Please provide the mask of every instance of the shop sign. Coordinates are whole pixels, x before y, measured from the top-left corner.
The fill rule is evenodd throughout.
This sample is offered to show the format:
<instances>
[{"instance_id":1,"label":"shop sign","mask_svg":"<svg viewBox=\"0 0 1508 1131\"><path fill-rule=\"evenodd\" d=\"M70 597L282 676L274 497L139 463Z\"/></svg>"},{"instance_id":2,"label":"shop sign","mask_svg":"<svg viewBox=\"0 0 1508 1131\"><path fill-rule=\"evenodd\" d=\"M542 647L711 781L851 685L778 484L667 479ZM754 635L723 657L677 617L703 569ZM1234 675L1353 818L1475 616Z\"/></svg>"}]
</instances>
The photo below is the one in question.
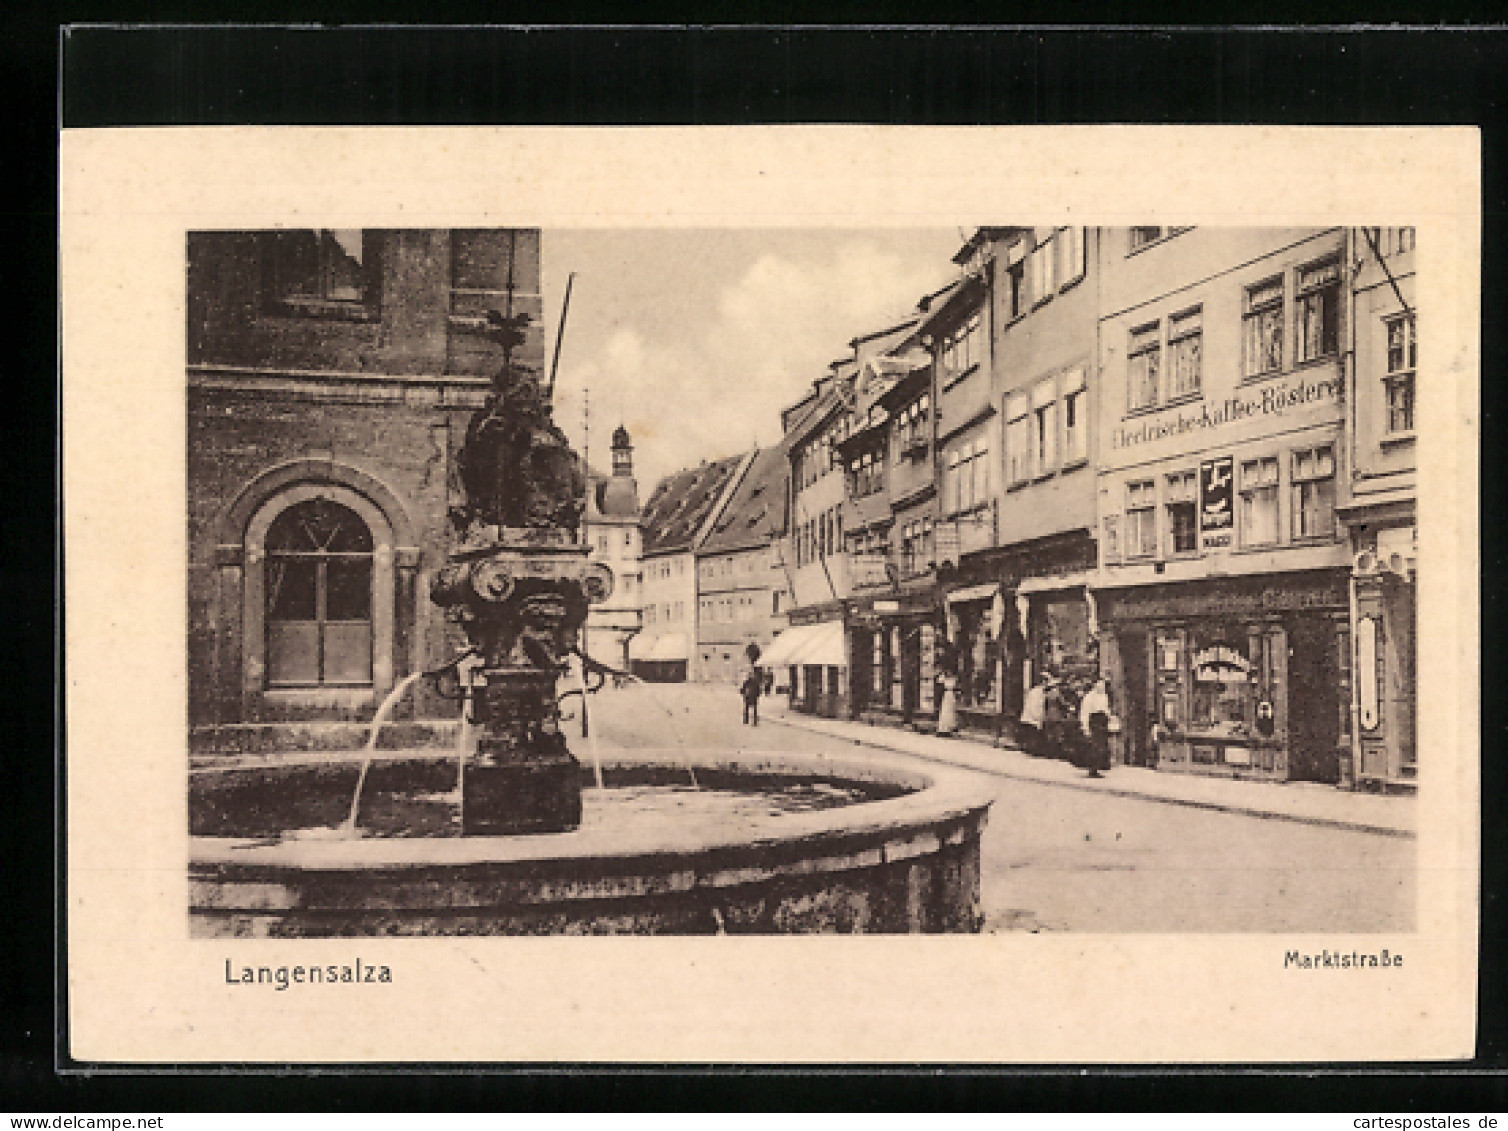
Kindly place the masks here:
<instances>
[{"instance_id":1,"label":"shop sign","mask_svg":"<svg viewBox=\"0 0 1508 1131\"><path fill-rule=\"evenodd\" d=\"M1251 661L1229 645L1217 644L1196 652L1193 657L1194 679L1203 682L1246 683L1250 677L1252 669Z\"/></svg>"},{"instance_id":2,"label":"shop sign","mask_svg":"<svg viewBox=\"0 0 1508 1131\"><path fill-rule=\"evenodd\" d=\"M880 587L889 584L889 579L886 568L887 560L884 555L865 553L849 555L849 576L853 587Z\"/></svg>"},{"instance_id":3,"label":"shop sign","mask_svg":"<svg viewBox=\"0 0 1508 1131\"><path fill-rule=\"evenodd\" d=\"M1116 427L1111 434L1111 448L1118 450L1209 429L1220 428L1239 421L1287 414L1288 410L1338 401L1340 383L1338 379L1329 378L1309 381L1287 381L1267 387L1249 396L1233 396L1217 403L1206 402L1193 409L1180 412L1131 427Z\"/></svg>"},{"instance_id":4,"label":"shop sign","mask_svg":"<svg viewBox=\"0 0 1508 1131\"><path fill-rule=\"evenodd\" d=\"M1379 722L1379 701L1377 671L1377 618L1368 616L1360 619L1357 624L1356 641L1357 655L1356 666L1359 694L1359 710L1361 726L1366 730L1376 730Z\"/></svg>"},{"instance_id":5,"label":"shop sign","mask_svg":"<svg viewBox=\"0 0 1508 1131\"><path fill-rule=\"evenodd\" d=\"M1268 614L1317 608L1344 608L1347 601L1346 590L1331 582L1318 585L1299 587L1264 586L1259 592L1244 591L1223 586L1217 590L1192 593L1163 591L1155 595L1132 592L1121 595L1103 595L1099 597L1101 621L1109 619L1214 616L1225 617Z\"/></svg>"},{"instance_id":6,"label":"shop sign","mask_svg":"<svg viewBox=\"0 0 1508 1131\"><path fill-rule=\"evenodd\" d=\"M1233 457L1227 457L1202 462L1200 466L1200 528L1204 547L1230 546L1233 521Z\"/></svg>"},{"instance_id":7,"label":"shop sign","mask_svg":"<svg viewBox=\"0 0 1508 1131\"><path fill-rule=\"evenodd\" d=\"M875 614L896 614L900 612L900 602L897 600L874 600L872 607Z\"/></svg>"},{"instance_id":8,"label":"shop sign","mask_svg":"<svg viewBox=\"0 0 1508 1131\"><path fill-rule=\"evenodd\" d=\"M956 522L939 522L935 527L934 533L935 543L935 551L938 564L950 562L956 565L960 558L960 532Z\"/></svg>"}]
</instances>

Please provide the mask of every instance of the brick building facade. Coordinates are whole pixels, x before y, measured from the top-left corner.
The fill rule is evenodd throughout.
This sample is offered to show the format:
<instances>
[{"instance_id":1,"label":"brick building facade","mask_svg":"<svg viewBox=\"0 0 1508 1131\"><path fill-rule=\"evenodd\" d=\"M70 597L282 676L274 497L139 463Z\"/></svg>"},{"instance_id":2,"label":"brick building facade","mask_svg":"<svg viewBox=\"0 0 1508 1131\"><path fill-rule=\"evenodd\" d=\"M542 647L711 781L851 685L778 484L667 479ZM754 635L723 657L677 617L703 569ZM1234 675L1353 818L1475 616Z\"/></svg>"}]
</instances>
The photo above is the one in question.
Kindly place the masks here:
<instances>
[{"instance_id":1,"label":"brick building facade","mask_svg":"<svg viewBox=\"0 0 1508 1131\"><path fill-rule=\"evenodd\" d=\"M529 330L513 361L539 373L545 360L540 319L540 238L537 230L283 230L190 233L187 244L187 334L189 718L192 725L322 718L364 718L402 675L449 659L461 638L428 600L428 580L448 552L447 510L458 498L454 459L502 355L484 332L488 310L530 314ZM421 690L417 713L448 716L454 705Z\"/></svg>"}]
</instances>

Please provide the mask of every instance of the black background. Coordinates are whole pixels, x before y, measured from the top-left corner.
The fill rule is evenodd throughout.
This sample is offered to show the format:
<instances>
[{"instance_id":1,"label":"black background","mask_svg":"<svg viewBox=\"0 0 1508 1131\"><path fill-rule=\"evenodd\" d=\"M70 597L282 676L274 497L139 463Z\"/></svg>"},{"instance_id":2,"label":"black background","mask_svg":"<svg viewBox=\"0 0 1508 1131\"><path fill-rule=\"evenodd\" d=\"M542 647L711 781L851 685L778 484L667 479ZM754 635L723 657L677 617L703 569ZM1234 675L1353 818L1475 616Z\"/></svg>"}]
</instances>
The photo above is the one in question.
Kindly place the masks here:
<instances>
[{"instance_id":1,"label":"black background","mask_svg":"<svg viewBox=\"0 0 1508 1131\"><path fill-rule=\"evenodd\" d=\"M1198 29L671 27L657 29L133 28L82 26L62 35L59 22L123 18L130 5L32 9L0 34L0 80L16 145L7 150L10 326L18 330L3 420L6 489L0 493L0 591L6 625L20 630L0 652L1 774L0 862L0 1110L37 1111L580 1109L587 1108L770 1109L1319 1110L1426 1114L1507 1108L1503 941L1503 721L1489 709L1484 727L1484 877L1480 1047L1476 1065L1193 1070L931 1068L710 1070L703 1068L547 1071L486 1065L422 1076L398 1067L356 1073L291 1068L274 1077L191 1073L54 1072L60 1051L55 972L55 790L65 677L53 601L59 590L56 337L56 128L65 127L251 124L687 124L821 122L1036 124L1111 122L1480 125L1484 130L1483 574L1484 700L1491 705L1502 617L1503 545L1490 518L1501 513L1502 479L1493 466L1501 368L1503 161L1502 109L1508 90L1508 35L1497 29L1202 30ZM330 8L270 3L238 13L244 19L329 22ZM340 9L345 20L414 19L413 4ZM783 5L744 6L738 17L775 24L806 17ZM953 21L1039 17L1034 8L952 12ZM144 15L155 20L204 18L196 7L155 4ZM873 5L859 19L894 24L907 18L895 6ZM1125 19L1117 5L1079 8L1079 18ZM1434 6L1427 18L1472 20L1473 10ZM1330 16L1309 6L1299 13L1262 9L1261 19ZM1408 16L1386 4L1371 6L1372 20ZM445 19L497 16L448 7ZM607 10L572 13L574 19L612 19Z\"/></svg>"}]
</instances>

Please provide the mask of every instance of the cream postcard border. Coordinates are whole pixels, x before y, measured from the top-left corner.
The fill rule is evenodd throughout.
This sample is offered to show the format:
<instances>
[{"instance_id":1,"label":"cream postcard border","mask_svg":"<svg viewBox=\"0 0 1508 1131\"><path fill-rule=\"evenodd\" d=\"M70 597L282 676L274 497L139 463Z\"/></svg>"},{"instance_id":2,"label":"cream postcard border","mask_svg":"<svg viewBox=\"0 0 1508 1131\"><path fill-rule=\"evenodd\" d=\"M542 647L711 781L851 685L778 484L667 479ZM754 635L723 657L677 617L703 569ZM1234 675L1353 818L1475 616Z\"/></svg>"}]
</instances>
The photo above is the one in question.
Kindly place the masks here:
<instances>
[{"instance_id":1,"label":"cream postcard border","mask_svg":"<svg viewBox=\"0 0 1508 1131\"><path fill-rule=\"evenodd\" d=\"M225 128L64 131L60 165L67 712L67 978L70 1055L100 1062L607 1061L1190 1062L1443 1059L1474 1053L1479 830L1477 500L1480 146L1474 129L1088 127L1056 128L740 127L696 129ZM1412 224L1418 229L1421 355L1427 359L1420 385L1420 829L1417 933L1366 936L1005 934L976 937L194 941L187 938L184 236L188 230L304 223L335 227L906 227L1052 220L1108 225L1162 220L1209 225ZM266 993L225 984L223 965L351 962L390 964L393 985ZM1284 951L1322 947L1402 950L1408 964L1395 972L1285 972Z\"/></svg>"}]
</instances>

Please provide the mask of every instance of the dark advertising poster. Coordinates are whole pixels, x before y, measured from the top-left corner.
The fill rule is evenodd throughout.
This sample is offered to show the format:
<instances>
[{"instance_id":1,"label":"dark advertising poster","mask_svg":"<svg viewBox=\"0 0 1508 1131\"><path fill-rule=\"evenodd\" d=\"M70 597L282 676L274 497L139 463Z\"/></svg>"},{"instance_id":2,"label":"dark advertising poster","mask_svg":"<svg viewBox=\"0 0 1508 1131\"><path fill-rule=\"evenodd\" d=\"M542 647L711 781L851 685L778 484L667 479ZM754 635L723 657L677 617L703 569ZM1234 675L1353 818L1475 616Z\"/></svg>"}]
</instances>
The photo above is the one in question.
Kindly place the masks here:
<instances>
[{"instance_id":1,"label":"dark advertising poster","mask_svg":"<svg viewBox=\"0 0 1508 1131\"><path fill-rule=\"evenodd\" d=\"M1230 544L1233 521L1233 457L1223 457L1218 459L1202 462L1200 466L1200 528L1203 542L1206 547L1226 546Z\"/></svg>"}]
</instances>

